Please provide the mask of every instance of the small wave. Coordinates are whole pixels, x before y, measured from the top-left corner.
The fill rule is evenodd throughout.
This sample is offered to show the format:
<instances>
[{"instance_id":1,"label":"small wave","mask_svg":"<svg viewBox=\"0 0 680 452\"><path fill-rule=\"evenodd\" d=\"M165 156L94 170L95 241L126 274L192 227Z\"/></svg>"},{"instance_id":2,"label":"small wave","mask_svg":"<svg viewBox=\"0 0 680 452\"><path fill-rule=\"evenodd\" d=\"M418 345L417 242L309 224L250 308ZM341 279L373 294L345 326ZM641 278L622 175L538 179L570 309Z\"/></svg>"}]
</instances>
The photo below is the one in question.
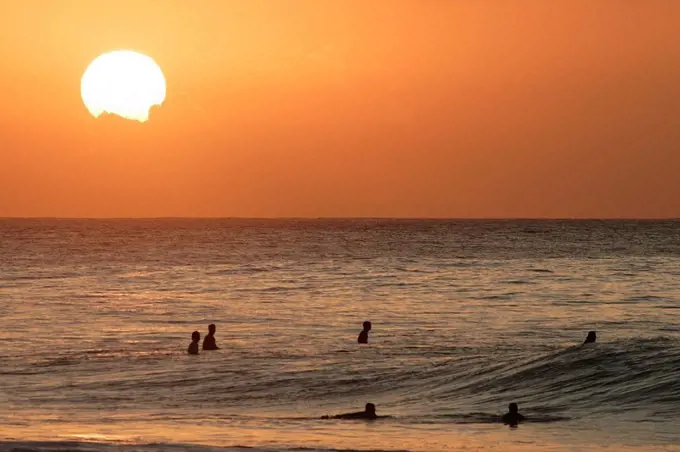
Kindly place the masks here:
<instances>
[{"instance_id":1,"label":"small wave","mask_svg":"<svg viewBox=\"0 0 680 452\"><path fill-rule=\"evenodd\" d=\"M432 272L421 268L409 267L400 267L398 266L393 268L396 271L408 273L424 273L424 274L428 273L432 273Z\"/></svg>"},{"instance_id":2,"label":"small wave","mask_svg":"<svg viewBox=\"0 0 680 452\"><path fill-rule=\"evenodd\" d=\"M637 296L625 298L624 301L648 301L661 300L665 300L665 298L653 295L640 295L642 296Z\"/></svg>"},{"instance_id":3,"label":"small wave","mask_svg":"<svg viewBox=\"0 0 680 452\"><path fill-rule=\"evenodd\" d=\"M446 414L432 417L431 420L437 423L450 422L457 424L486 424L503 423L502 416L497 414L473 412L474 413L460 414ZM551 423L571 420L572 418L565 416L533 415L524 412L526 419L523 423Z\"/></svg>"},{"instance_id":4,"label":"small wave","mask_svg":"<svg viewBox=\"0 0 680 452\"><path fill-rule=\"evenodd\" d=\"M456 389L456 393L470 393L482 396L485 402L501 403L510 399L524 400L536 404L543 404L549 407L561 407L599 409L605 406L622 409L633 404L658 404L667 405L680 401L680 385L670 369L680 368L680 350L676 341L668 338L654 338L619 342L610 344L597 344L593 347L574 347L500 368L486 378L472 378Z\"/></svg>"},{"instance_id":5,"label":"small wave","mask_svg":"<svg viewBox=\"0 0 680 452\"><path fill-rule=\"evenodd\" d=\"M161 450L180 450L190 452L206 452L210 451L223 452L303 452L307 451L328 452L408 452L408 450L397 450L365 449L360 450L311 447L257 447L238 445L221 447L200 445L171 443L137 443L130 441L85 441L46 441L42 442L32 441L8 441L0 442L0 451L15 452L68 452L72 451L87 452L109 452L126 451L157 452Z\"/></svg>"},{"instance_id":6,"label":"small wave","mask_svg":"<svg viewBox=\"0 0 680 452\"><path fill-rule=\"evenodd\" d=\"M141 350L120 349L116 350L100 349L93 349L48 359L33 364L33 368L47 368L78 365L88 361L108 361L131 360L155 360L176 355L180 352L174 350L163 349Z\"/></svg>"}]
</instances>

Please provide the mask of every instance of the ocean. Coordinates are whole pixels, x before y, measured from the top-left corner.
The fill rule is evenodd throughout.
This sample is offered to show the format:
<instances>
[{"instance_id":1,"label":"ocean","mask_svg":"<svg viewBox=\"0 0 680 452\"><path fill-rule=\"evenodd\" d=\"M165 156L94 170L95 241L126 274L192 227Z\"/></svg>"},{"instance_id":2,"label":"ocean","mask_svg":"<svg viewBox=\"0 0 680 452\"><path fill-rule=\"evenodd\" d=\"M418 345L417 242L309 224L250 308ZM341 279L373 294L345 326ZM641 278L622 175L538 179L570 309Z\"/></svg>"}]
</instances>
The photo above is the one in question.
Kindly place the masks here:
<instances>
[{"instance_id":1,"label":"ocean","mask_svg":"<svg viewBox=\"0 0 680 452\"><path fill-rule=\"evenodd\" d=\"M575 451L608 450L621 451L680 450L680 221L516 220L423 220L347 219L327 220L165 219L74 220L70 219L3 219L0 228L0 450L35 451L208 451ZM219 350L191 356L186 353L193 330L206 335L209 323L216 323ZM370 401L385 418L370 422L324 419L320 416L362 410ZM529 420L512 429L497 420L514 401ZM368 345L356 344L363 320L373 322ZM597 330L598 343L580 346L589 330Z\"/></svg>"}]
</instances>

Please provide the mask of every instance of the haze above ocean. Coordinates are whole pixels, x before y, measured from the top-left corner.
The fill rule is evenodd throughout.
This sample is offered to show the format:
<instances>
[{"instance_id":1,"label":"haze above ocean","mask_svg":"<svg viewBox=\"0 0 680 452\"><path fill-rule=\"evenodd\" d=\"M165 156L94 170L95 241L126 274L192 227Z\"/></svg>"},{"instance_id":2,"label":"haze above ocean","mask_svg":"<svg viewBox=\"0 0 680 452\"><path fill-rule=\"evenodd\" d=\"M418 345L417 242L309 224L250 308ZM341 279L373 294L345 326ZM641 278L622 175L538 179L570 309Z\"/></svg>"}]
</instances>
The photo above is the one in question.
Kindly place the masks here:
<instances>
[{"instance_id":1,"label":"haze above ocean","mask_svg":"<svg viewBox=\"0 0 680 452\"><path fill-rule=\"evenodd\" d=\"M238 450L238 446L267 450L601 450L677 450L680 439L680 221L559 220L274 220L190 219L106 220L2 219L0 231L0 449L156 450L169 448ZM193 330L206 334L208 323L216 323L219 351L190 356L185 353ZM393 416L373 422L321 420L321 415L360 410L367 401L377 404L378 414ZM533 421L512 429L494 421L514 400ZM374 323L367 347L355 341L365 319ZM598 344L579 348L589 329L598 331Z\"/></svg>"}]
</instances>

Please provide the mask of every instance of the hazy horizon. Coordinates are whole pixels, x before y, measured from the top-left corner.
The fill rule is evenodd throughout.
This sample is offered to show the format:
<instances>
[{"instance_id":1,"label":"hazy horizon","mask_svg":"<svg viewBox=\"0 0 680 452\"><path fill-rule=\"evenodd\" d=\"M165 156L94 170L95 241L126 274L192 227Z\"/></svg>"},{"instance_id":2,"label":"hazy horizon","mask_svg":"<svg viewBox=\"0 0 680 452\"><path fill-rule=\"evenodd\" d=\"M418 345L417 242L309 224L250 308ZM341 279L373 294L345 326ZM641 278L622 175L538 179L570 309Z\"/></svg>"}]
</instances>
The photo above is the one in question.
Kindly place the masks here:
<instances>
[{"instance_id":1,"label":"hazy horizon","mask_svg":"<svg viewBox=\"0 0 680 452\"><path fill-rule=\"evenodd\" d=\"M50 219L57 220L169 220L177 219L188 220L306 220L408 220L441 221L530 221L678 221L680 217L554 217L387 217L353 216L339 217L328 216L310 217L296 216L265 217L227 216L222 217L198 216L168 216L146 217L119 217L115 216L105 217L79 217L57 216L1 216L0 220L19 220L23 219L30 220Z\"/></svg>"}]
</instances>

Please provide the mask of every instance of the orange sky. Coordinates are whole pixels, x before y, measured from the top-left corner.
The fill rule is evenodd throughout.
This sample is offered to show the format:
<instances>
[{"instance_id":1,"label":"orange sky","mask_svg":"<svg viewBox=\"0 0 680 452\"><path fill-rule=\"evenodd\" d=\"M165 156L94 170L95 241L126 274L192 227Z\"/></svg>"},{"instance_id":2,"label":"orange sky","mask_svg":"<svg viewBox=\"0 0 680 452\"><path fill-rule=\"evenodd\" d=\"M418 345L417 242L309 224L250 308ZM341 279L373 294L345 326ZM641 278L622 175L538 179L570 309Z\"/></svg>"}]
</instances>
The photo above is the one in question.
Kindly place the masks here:
<instances>
[{"instance_id":1,"label":"orange sky","mask_svg":"<svg viewBox=\"0 0 680 452\"><path fill-rule=\"evenodd\" d=\"M531 1L375 0L216 0L212 1L136 0L23 0L3 3L0 16L0 216L134 217L175 216L562 217L680 217L680 14L680 1L540 0ZM94 120L80 99L80 77L90 61L102 52L121 48L140 51L154 58L167 76L167 100L144 125L111 117Z\"/></svg>"}]
</instances>

